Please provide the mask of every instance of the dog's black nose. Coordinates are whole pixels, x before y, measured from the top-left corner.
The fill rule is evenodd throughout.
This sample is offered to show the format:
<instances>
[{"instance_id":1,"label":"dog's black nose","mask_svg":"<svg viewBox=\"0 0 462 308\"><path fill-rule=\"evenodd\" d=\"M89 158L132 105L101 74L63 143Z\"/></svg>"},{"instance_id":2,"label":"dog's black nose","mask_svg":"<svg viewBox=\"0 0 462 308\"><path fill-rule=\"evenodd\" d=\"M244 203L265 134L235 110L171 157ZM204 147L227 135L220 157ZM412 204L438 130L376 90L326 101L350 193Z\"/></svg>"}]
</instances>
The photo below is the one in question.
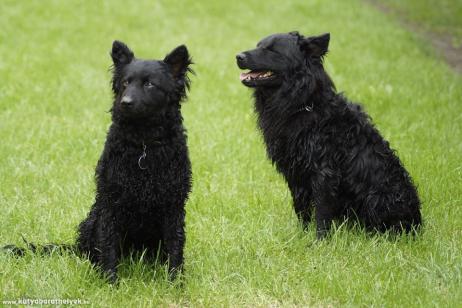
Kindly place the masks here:
<instances>
[{"instance_id":1,"label":"dog's black nose","mask_svg":"<svg viewBox=\"0 0 462 308\"><path fill-rule=\"evenodd\" d=\"M121 104L124 105L128 106L132 105L133 101L133 99L129 96L125 95L127 96L123 96L121 100Z\"/></svg>"},{"instance_id":2,"label":"dog's black nose","mask_svg":"<svg viewBox=\"0 0 462 308\"><path fill-rule=\"evenodd\" d=\"M244 53L240 53L236 55L236 60L239 61L243 61L245 58L246 57Z\"/></svg>"}]
</instances>

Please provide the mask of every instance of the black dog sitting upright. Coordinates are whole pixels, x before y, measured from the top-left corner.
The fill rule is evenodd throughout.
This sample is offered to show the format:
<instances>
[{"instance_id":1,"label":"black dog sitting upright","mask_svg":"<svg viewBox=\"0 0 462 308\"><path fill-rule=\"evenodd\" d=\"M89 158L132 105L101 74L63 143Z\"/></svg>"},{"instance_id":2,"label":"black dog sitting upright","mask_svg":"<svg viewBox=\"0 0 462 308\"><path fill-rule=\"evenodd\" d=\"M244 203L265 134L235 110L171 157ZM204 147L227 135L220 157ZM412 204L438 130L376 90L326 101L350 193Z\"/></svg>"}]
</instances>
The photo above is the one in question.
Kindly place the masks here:
<instances>
[{"instance_id":1,"label":"black dog sitting upright","mask_svg":"<svg viewBox=\"0 0 462 308\"><path fill-rule=\"evenodd\" d=\"M259 127L263 135L269 157L284 176L292 193L294 210L305 227L311 219L312 205L315 209L318 238L323 238L328 232L334 219L348 217L357 218L369 230L411 231L421 225L420 203L416 190L409 175L394 152L373 125L361 106L350 102L335 90L335 86L323 68L322 60L327 51L330 38L329 34L313 37L305 37L296 32L277 34L267 37L258 43L257 48L237 54L237 63L240 69L250 69L250 72L240 74L243 85L254 88L255 104Z\"/></svg>"},{"instance_id":2,"label":"black dog sitting upright","mask_svg":"<svg viewBox=\"0 0 462 308\"><path fill-rule=\"evenodd\" d=\"M74 251L89 257L92 263L101 267L112 283L117 280L117 266L122 256L134 251L145 251L148 258L153 260L159 256L161 260L169 262L169 271L172 278L182 269L185 237L184 229L185 213L184 206L191 189L191 168L181 112L181 102L186 96L186 90L189 86L188 72L191 61L186 47L182 45L173 50L163 61L135 59L134 54L123 42L114 41L111 54L114 63L112 86L114 97L112 109L112 124L107 135L105 146L96 168L96 198L87 218L79 224L77 245L35 245L28 243L28 248L33 251L37 250L48 253L57 248ZM3 248L19 255L24 255L25 249L12 245L8 245Z\"/></svg>"},{"instance_id":3,"label":"black dog sitting upright","mask_svg":"<svg viewBox=\"0 0 462 308\"><path fill-rule=\"evenodd\" d=\"M79 252L87 253L93 263L100 265L112 281L116 279L116 267L123 253L129 251L146 249L146 255L155 258L160 247L163 256L168 258L170 272L175 275L176 271L181 269L183 261L185 206L191 187L191 168L181 112L181 102L185 97L189 82L187 74L191 63L187 49L183 45L176 48L162 61L135 59L131 50L123 43L114 41L111 54L114 64L112 86L115 98L112 109L112 124L109 130L104 149L96 169L97 190L94 204L88 216L79 226L79 236L77 242Z\"/></svg>"}]
</instances>

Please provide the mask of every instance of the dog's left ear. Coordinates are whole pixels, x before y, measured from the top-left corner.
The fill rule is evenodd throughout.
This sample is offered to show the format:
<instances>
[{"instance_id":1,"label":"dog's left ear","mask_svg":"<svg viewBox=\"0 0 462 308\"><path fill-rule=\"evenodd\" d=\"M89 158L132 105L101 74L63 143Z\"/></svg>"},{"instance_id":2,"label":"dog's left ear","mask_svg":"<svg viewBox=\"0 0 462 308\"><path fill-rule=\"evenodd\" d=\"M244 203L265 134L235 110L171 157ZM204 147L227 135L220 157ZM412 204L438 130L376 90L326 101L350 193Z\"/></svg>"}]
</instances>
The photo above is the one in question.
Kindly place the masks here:
<instances>
[{"instance_id":1,"label":"dog's left ear","mask_svg":"<svg viewBox=\"0 0 462 308\"><path fill-rule=\"evenodd\" d=\"M309 37L302 39L301 43L301 47L304 52L309 56L320 57L324 56L327 52L330 39L330 33L326 33L321 35Z\"/></svg>"},{"instance_id":2,"label":"dog's left ear","mask_svg":"<svg viewBox=\"0 0 462 308\"><path fill-rule=\"evenodd\" d=\"M188 70L189 65L192 63L186 45L181 45L177 47L166 56L163 61L169 65L175 78L179 78L185 75Z\"/></svg>"}]
</instances>

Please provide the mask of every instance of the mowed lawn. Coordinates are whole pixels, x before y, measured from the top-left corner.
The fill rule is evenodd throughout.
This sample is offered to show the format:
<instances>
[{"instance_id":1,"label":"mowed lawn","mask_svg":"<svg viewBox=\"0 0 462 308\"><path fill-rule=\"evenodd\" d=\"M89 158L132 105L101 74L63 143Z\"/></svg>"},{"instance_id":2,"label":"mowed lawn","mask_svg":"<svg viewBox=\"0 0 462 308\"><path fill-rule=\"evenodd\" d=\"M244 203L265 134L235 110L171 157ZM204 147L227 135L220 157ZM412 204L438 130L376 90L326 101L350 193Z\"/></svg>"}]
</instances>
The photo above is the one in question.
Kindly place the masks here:
<instances>
[{"instance_id":1,"label":"mowed lawn","mask_svg":"<svg viewBox=\"0 0 462 308\"><path fill-rule=\"evenodd\" d=\"M139 57L160 59L179 44L187 44L195 63L190 96L183 109L194 173L193 191L187 204L187 242L185 250L185 276L182 283L169 283L165 277L165 267L145 263L138 257L126 259L120 267L120 286L110 287L87 260L68 254L45 257L30 255L19 259L0 253L0 300L31 299L82 299L95 306L293 306L423 306L460 307L462 300L462 124L462 79L437 57L429 44L401 27L397 21L363 2L354 0L324 1L173 1L4 1L0 2L0 244L13 243L23 245L21 235L33 242L74 242L78 223L86 216L94 198L94 169L102 149L110 119L109 109L111 104L109 51L114 38L126 42ZM317 242L313 225L306 233L301 230L292 209L291 197L285 183L267 159L261 137L257 129L250 90L240 84L234 54L253 47L260 38L272 33L294 30L307 34L331 33L330 52L324 64L339 89L352 100L362 102L382 133L396 150L418 186L425 225L418 238L366 235L360 230L340 226L330 240Z\"/></svg>"}]
</instances>

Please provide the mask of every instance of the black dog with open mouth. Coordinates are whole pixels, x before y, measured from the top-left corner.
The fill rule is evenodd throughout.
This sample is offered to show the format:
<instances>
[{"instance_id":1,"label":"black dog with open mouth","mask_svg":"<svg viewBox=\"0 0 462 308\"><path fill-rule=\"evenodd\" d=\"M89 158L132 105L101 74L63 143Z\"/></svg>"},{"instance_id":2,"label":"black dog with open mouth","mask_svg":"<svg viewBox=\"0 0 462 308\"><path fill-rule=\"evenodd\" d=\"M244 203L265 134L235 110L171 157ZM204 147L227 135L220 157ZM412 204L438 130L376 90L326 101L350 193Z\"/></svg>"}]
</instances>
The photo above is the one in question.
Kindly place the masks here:
<instances>
[{"instance_id":1,"label":"black dog with open mouth","mask_svg":"<svg viewBox=\"0 0 462 308\"><path fill-rule=\"evenodd\" d=\"M251 70L239 76L243 84L254 89L255 105L259 127L262 132L269 157L284 176L292 193L294 209L302 224L306 227L310 220L314 206L318 238L326 237L334 219L357 218L367 230L407 232L414 230L421 224L420 202L415 188L409 175L394 152L380 134L360 105L352 103L336 92L334 84L323 68L323 58L327 52L330 34L310 37L305 37L296 32L277 34L266 37L257 44L257 48L236 55L238 68Z\"/></svg>"}]
</instances>

